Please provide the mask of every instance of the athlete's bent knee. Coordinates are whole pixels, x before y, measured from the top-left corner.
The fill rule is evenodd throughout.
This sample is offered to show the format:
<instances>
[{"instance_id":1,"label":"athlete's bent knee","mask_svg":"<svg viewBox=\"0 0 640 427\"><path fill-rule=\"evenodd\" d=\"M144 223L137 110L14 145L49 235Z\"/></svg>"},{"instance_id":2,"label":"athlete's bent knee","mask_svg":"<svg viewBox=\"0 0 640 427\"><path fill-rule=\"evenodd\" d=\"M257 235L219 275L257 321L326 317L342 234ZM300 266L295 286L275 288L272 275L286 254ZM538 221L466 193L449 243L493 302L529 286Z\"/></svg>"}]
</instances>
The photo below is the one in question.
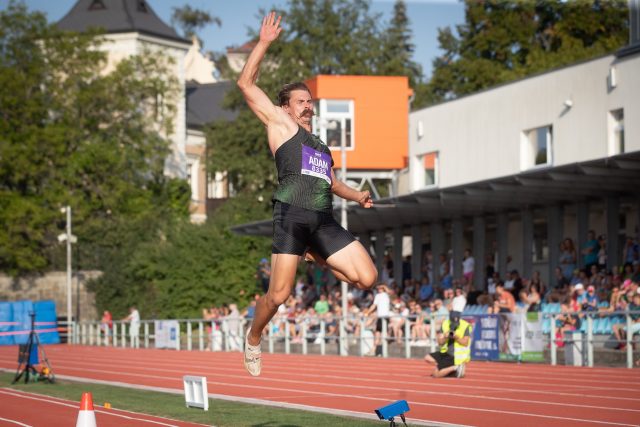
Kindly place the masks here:
<instances>
[{"instance_id":1,"label":"athlete's bent knee","mask_svg":"<svg viewBox=\"0 0 640 427\"><path fill-rule=\"evenodd\" d=\"M377 280L378 275L376 269L372 269L367 271L359 273L358 284L361 289L367 290L372 288L375 284Z\"/></svg>"},{"instance_id":2,"label":"athlete's bent knee","mask_svg":"<svg viewBox=\"0 0 640 427\"><path fill-rule=\"evenodd\" d=\"M268 292L265 296L267 299L270 305L277 307L286 302L287 299L289 295L283 292Z\"/></svg>"}]
</instances>

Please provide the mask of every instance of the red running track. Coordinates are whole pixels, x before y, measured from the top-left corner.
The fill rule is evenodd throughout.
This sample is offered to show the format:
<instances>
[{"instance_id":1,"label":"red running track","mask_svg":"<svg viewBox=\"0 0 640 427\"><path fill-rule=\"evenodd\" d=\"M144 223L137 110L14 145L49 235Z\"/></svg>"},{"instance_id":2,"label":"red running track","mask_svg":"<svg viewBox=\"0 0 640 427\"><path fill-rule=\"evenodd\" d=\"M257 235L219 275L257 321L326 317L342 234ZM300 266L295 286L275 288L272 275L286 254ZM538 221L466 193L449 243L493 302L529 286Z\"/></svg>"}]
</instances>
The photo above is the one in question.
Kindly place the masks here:
<instances>
[{"instance_id":1,"label":"red running track","mask_svg":"<svg viewBox=\"0 0 640 427\"><path fill-rule=\"evenodd\" d=\"M0 388L0 426L25 426L29 427L44 426L48 427L57 426L75 426L78 415L79 402L71 401L38 394L20 391L8 388ZM160 426L171 427L181 427L202 426L199 424L189 423L127 411L112 409L105 409L95 406L96 424L101 427L136 427L143 426L156 427Z\"/></svg>"},{"instance_id":2,"label":"red running track","mask_svg":"<svg viewBox=\"0 0 640 427\"><path fill-rule=\"evenodd\" d=\"M294 407L300 405L327 412L334 410L350 411L374 418L373 409L399 399L406 399L411 409L407 414L409 421L427 423L446 423L480 426L575 426L594 425L633 426L640 425L640 370L620 368L584 368L542 365L471 362L463 379L432 379L425 363L419 360L300 355L263 354L263 375L254 379L243 370L241 353L196 352L161 350L135 350L116 348L59 345L47 347L47 353L56 374L82 378L181 391L183 374L207 376L209 394L228 396L235 400L258 399L267 403ZM17 347L0 347L0 368L15 369Z\"/></svg>"}]
</instances>

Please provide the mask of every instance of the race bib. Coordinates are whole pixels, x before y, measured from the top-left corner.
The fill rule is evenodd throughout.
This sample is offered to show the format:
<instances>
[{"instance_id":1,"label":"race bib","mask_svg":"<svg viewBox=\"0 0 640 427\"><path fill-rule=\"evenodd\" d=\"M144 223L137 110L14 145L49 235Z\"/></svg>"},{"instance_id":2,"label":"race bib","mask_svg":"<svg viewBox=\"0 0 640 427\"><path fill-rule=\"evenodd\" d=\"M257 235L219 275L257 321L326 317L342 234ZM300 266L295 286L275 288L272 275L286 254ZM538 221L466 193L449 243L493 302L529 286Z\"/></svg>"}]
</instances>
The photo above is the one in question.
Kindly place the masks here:
<instances>
[{"instance_id":1,"label":"race bib","mask_svg":"<svg viewBox=\"0 0 640 427\"><path fill-rule=\"evenodd\" d=\"M324 180L331 185L331 174L330 170L331 166L331 158L330 154L317 151L309 146L302 145L302 157L301 174L306 175L310 175Z\"/></svg>"}]
</instances>

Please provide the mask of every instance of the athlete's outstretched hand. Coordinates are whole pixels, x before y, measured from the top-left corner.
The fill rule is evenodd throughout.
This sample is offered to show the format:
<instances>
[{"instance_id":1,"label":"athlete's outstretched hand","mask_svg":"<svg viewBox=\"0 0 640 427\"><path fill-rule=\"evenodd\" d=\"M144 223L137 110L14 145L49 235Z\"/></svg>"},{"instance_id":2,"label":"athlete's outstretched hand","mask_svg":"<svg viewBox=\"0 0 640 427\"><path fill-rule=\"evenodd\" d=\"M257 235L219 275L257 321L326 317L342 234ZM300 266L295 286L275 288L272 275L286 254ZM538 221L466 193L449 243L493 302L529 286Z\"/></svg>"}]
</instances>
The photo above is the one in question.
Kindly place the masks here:
<instances>
[{"instance_id":1,"label":"athlete's outstretched hand","mask_svg":"<svg viewBox=\"0 0 640 427\"><path fill-rule=\"evenodd\" d=\"M370 192L367 190L360 192L360 197L358 200L358 202L360 206L365 208L369 208L373 206L373 202L370 195Z\"/></svg>"},{"instance_id":2,"label":"athlete's outstretched hand","mask_svg":"<svg viewBox=\"0 0 640 427\"><path fill-rule=\"evenodd\" d=\"M275 12L272 12L263 18L262 25L260 32L260 40L262 41L271 42L276 40L283 28L279 26L281 21L281 16L278 16L276 21L276 16Z\"/></svg>"}]
</instances>

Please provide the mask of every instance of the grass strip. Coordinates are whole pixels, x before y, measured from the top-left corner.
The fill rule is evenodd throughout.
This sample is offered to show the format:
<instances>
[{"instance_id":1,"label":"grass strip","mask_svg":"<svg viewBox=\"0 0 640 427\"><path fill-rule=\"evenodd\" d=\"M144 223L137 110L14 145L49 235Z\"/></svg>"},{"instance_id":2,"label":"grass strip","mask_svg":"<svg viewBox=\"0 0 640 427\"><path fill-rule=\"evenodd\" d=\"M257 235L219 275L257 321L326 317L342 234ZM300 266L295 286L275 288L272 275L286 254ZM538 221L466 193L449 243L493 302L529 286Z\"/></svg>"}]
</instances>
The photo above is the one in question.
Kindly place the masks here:
<instances>
[{"instance_id":1,"label":"grass strip","mask_svg":"<svg viewBox=\"0 0 640 427\"><path fill-rule=\"evenodd\" d=\"M186 408L183 395L173 394L100 384L80 383L67 380L56 379L54 384L43 382L34 382L26 384L22 381L12 385L13 374L0 372L0 384L5 387L66 399L79 402L83 392L91 392L95 405L103 405L106 401L115 409L121 409L170 418L178 420L218 426L267 426L271 427L314 426L378 426L382 425L380 421L344 417L292 409L287 409L221 400L210 399L209 411L193 408Z\"/></svg>"}]
</instances>

